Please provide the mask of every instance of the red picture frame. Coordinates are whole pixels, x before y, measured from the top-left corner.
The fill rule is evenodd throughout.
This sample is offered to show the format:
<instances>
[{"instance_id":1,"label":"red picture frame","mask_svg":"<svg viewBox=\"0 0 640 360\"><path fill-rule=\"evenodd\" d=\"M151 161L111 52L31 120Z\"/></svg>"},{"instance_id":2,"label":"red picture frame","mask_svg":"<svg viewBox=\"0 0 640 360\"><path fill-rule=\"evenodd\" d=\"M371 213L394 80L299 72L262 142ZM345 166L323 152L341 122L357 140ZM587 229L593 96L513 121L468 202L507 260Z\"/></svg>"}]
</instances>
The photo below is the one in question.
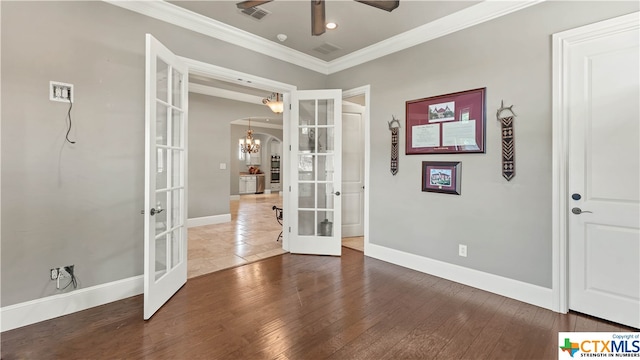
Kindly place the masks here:
<instances>
[{"instance_id":1,"label":"red picture frame","mask_svg":"<svg viewBox=\"0 0 640 360\"><path fill-rule=\"evenodd\" d=\"M471 90L410 101L406 101L406 155L425 154L481 153L485 153L485 138L486 116L485 110L486 88L480 88Z\"/></svg>"},{"instance_id":2,"label":"red picture frame","mask_svg":"<svg viewBox=\"0 0 640 360\"><path fill-rule=\"evenodd\" d=\"M460 195L461 193L461 162L429 161L422 161L422 192L433 192Z\"/></svg>"}]
</instances>

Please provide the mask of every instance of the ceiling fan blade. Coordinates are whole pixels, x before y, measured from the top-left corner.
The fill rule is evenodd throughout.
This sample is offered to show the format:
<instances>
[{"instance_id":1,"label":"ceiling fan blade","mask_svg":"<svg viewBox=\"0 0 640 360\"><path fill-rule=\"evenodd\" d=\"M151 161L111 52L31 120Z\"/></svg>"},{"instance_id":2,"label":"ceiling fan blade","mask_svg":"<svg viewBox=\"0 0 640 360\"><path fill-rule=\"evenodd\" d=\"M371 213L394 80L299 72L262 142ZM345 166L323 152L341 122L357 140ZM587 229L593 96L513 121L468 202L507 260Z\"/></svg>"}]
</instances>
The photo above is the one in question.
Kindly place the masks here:
<instances>
[{"instance_id":1,"label":"ceiling fan blade","mask_svg":"<svg viewBox=\"0 0 640 360\"><path fill-rule=\"evenodd\" d=\"M325 5L324 0L311 0L311 21L312 35L317 36L323 34L326 30Z\"/></svg>"},{"instance_id":2,"label":"ceiling fan blade","mask_svg":"<svg viewBox=\"0 0 640 360\"><path fill-rule=\"evenodd\" d=\"M399 0L395 1L388 1L384 0L378 1L355 0L355 1L384 10L390 12L397 8L399 5Z\"/></svg>"},{"instance_id":3,"label":"ceiling fan blade","mask_svg":"<svg viewBox=\"0 0 640 360\"><path fill-rule=\"evenodd\" d=\"M237 8L242 9L247 9L261 5L272 1L274 0L261 0L263 1L257 0L250 0L246 1L243 1L236 4Z\"/></svg>"}]
</instances>

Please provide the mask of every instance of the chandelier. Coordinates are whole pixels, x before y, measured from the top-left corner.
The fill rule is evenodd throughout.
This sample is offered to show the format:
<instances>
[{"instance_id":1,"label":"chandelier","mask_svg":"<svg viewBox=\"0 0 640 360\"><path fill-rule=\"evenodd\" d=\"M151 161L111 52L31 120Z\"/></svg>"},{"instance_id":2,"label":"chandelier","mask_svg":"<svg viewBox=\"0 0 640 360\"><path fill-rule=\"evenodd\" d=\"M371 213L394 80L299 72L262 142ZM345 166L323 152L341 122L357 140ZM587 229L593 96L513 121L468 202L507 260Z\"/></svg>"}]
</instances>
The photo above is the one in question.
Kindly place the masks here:
<instances>
[{"instance_id":1,"label":"chandelier","mask_svg":"<svg viewBox=\"0 0 640 360\"><path fill-rule=\"evenodd\" d=\"M284 108L284 104L282 99L282 95L274 92L268 97L262 100L263 104L267 105L273 112L277 114L281 114L283 112Z\"/></svg>"},{"instance_id":2,"label":"chandelier","mask_svg":"<svg viewBox=\"0 0 640 360\"><path fill-rule=\"evenodd\" d=\"M261 147L259 139L253 139L253 131L250 126L250 118L249 121L249 125L245 139L240 139L240 148L242 153L258 153Z\"/></svg>"}]
</instances>

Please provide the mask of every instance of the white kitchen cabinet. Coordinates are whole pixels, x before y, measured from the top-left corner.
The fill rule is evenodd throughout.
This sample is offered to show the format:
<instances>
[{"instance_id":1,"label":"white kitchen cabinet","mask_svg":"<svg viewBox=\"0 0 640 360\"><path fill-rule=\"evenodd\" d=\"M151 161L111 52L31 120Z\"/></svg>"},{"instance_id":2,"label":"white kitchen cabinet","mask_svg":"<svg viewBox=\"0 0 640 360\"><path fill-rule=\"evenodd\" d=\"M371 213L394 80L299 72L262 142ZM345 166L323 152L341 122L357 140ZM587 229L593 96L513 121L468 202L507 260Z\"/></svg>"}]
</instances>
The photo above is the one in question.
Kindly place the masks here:
<instances>
[{"instance_id":1,"label":"white kitchen cabinet","mask_svg":"<svg viewBox=\"0 0 640 360\"><path fill-rule=\"evenodd\" d=\"M256 175L241 175L239 178L239 194L247 194L251 193L252 194L256 193L257 186Z\"/></svg>"}]
</instances>

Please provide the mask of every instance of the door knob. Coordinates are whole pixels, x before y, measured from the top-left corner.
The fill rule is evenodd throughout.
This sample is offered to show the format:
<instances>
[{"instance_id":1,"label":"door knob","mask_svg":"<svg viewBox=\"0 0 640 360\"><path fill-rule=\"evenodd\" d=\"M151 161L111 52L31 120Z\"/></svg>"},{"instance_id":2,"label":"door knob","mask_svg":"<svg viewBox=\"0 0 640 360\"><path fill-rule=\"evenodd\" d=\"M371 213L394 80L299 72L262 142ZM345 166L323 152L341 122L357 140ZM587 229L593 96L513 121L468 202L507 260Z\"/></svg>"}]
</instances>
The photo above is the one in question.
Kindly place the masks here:
<instances>
[{"instance_id":1,"label":"door knob","mask_svg":"<svg viewBox=\"0 0 640 360\"><path fill-rule=\"evenodd\" d=\"M578 215L582 213L592 213L592 211L584 211L581 209L577 207L575 207L571 209L572 213Z\"/></svg>"},{"instance_id":2,"label":"door knob","mask_svg":"<svg viewBox=\"0 0 640 360\"><path fill-rule=\"evenodd\" d=\"M342 194L338 191L336 192L331 193L335 195L337 196L340 196Z\"/></svg>"},{"instance_id":3,"label":"door knob","mask_svg":"<svg viewBox=\"0 0 640 360\"><path fill-rule=\"evenodd\" d=\"M152 208L150 211L150 215L153 216L156 214L158 214L165 210L163 209L156 210L155 208Z\"/></svg>"}]
</instances>

